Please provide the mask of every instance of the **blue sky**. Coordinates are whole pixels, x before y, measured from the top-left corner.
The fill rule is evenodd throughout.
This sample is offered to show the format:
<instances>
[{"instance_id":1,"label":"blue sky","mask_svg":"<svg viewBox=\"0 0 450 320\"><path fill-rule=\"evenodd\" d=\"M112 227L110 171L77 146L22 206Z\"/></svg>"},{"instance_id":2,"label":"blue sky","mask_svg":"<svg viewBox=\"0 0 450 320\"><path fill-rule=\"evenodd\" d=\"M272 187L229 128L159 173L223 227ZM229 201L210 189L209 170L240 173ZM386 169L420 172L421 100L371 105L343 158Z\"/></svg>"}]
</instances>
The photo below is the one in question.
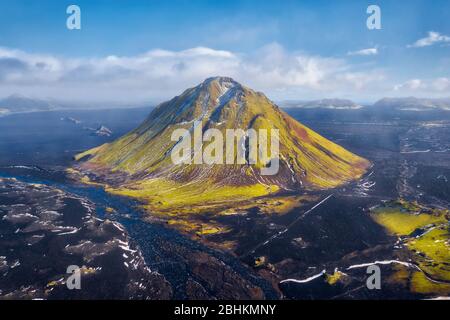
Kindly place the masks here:
<instances>
[{"instance_id":1,"label":"blue sky","mask_svg":"<svg viewBox=\"0 0 450 320\"><path fill-rule=\"evenodd\" d=\"M24 0L0 0L0 96L18 92L27 95L86 100L161 101L189 86L193 86L205 77L219 74L232 76L243 83L262 91L275 100L332 97L350 98L360 101L371 101L384 96L404 96L409 95L437 97L449 96L450 84L450 1L391 0L387 1L342 0L328 1L274 1L239 0L215 1L197 0L157 1L117 0L104 1ZM381 7L382 30L368 30L366 26L366 9L371 3ZM82 30L68 30L66 26L66 7L76 3L81 9Z\"/></svg>"}]
</instances>

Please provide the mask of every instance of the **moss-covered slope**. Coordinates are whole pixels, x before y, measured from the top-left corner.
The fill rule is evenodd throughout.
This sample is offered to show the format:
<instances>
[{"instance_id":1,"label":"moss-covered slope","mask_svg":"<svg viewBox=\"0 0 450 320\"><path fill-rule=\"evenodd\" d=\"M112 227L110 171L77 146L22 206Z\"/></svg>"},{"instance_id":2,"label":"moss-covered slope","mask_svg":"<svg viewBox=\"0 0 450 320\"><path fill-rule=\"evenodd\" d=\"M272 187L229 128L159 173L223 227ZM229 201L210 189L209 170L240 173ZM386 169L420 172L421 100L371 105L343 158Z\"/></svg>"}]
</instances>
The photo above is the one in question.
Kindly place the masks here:
<instances>
[{"instance_id":1,"label":"moss-covered slope","mask_svg":"<svg viewBox=\"0 0 450 320\"><path fill-rule=\"evenodd\" d=\"M179 96L158 106L139 127L115 141L80 154L77 158L89 159L80 166L84 170L108 172L126 177L115 189L124 193L160 203L164 206L182 206L185 200L190 204L247 198L259 197L281 190L291 190L295 191L330 188L338 186L360 177L367 169L369 162L321 136L298 122L282 111L263 94L249 89L229 78L217 77L208 79L196 87L188 89ZM260 169L268 164L260 160L255 164L211 164L173 164L170 153L177 142L171 141L171 136L174 130L183 128L194 132L194 123L201 121L202 133L211 128L217 129L225 135L226 129L267 129L270 136L272 129L279 129L280 153L280 167L278 173L272 176L261 174ZM224 148L224 158L228 151Z\"/></svg>"}]
</instances>

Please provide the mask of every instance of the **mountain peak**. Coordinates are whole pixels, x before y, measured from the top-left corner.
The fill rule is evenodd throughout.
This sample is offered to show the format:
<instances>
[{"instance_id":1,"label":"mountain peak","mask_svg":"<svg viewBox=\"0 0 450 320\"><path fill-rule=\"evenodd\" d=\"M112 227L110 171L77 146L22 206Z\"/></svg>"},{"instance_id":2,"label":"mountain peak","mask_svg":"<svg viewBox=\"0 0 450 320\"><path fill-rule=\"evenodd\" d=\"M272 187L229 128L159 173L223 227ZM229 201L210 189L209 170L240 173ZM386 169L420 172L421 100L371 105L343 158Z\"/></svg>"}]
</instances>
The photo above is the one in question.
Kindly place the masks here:
<instances>
[{"instance_id":1,"label":"mountain peak","mask_svg":"<svg viewBox=\"0 0 450 320\"><path fill-rule=\"evenodd\" d=\"M208 90L210 94L215 94L222 95L233 89L234 93L241 92L245 89L240 83L229 77L217 76L215 77L211 77L206 79L197 87Z\"/></svg>"},{"instance_id":2,"label":"mountain peak","mask_svg":"<svg viewBox=\"0 0 450 320\"><path fill-rule=\"evenodd\" d=\"M212 82L223 83L229 83L241 85L239 83L232 78L231 77L221 76L213 76L215 77L210 77L205 79L203 83L204 84L208 84Z\"/></svg>"}]
</instances>

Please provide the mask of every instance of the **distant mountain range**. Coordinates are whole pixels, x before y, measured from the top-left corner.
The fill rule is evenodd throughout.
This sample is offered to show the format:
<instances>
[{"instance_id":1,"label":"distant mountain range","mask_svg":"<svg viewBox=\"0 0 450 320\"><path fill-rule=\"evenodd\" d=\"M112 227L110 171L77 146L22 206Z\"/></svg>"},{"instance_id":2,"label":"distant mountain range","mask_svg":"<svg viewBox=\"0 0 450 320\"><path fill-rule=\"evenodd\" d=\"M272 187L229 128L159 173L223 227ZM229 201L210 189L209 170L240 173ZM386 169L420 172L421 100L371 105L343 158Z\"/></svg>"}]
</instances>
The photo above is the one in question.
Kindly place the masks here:
<instances>
[{"instance_id":1,"label":"distant mountain range","mask_svg":"<svg viewBox=\"0 0 450 320\"><path fill-rule=\"evenodd\" d=\"M403 97L405 98L384 98L371 105L364 105L345 99L325 99L309 101L297 101L293 100L280 102L280 106L287 108L318 109L349 110L356 110L366 108L382 111L434 111L439 110L450 111L450 98L435 99L427 98Z\"/></svg>"},{"instance_id":2,"label":"distant mountain range","mask_svg":"<svg viewBox=\"0 0 450 320\"><path fill-rule=\"evenodd\" d=\"M279 103L283 107L291 107L311 109L318 108L327 109L350 110L360 109L364 107L350 100L344 99L320 99L322 100L304 101L286 101Z\"/></svg>"},{"instance_id":3,"label":"distant mountain range","mask_svg":"<svg viewBox=\"0 0 450 320\"><path fill-rule=\"evenodd\" d=\"M148 104L128 104L117 102L70 102L52 99L42 99L32 98L18 94L14 94L0 100L0 116L9 114L31 112L62 110L81 109L97 109L120 108L148 107Z\"/></svg>"},{"instance_id":4,"label":"distant mountain range","mask_svg":"<svg viewBox=\"0 0 450 320\"><path fill-rule=\"evenodd\" d=\"M394 119L414 119L418 117L426 120L431 117L432 119L443 116L447 118L450 113L450 98L443 98L439 99L425 98L406 97L402 98L384 98L379 100L373 104L360 104L348 99L330 99L312 100L308 101L304 100L287 100L277 103L282 108L286 108L292 116L301 112L301 117L305 120L314 120L330 118L335 118L339 120L345 112L345 117L370 118L381 118L385 120ZM145 104L134 105L130 104L111 103L65 102L52 99L37 99L15 94L0 100L0 117L5 115L17 113L62 110L128 108L149 106Z\"/></svg>"},{"instance_id":5,"label":"distant mountain range","mask_svg":"<svg viewBox=\"0 0 450 320\"><path fill-rule=\"evenodd\" d=\"M450 111L450 98L436 99L420 98L410 97L405 98L384 98L376 102L372 107L379 109L387 110L408 111L424 111L441 110Z\"/></svg>"},{"instance_id":6,"label":"distant mountain range","mask_svg":"<svg viewBox=\"0 0 450 320\"><path fill-rule=\"evenodd\" d=\"M384 98L371 105L367 104L360 104L348 99L324 99L307 101L305 100L287 100L277 103L283 108L295 108L309 110L319 109L322 110L367 110L377 112L395 112L410 111L414 112L439 111L450 111L450 98L443 98L439 99L425 98L405 97L403 98ZM59 101L52 99L37 99L17 94L14 94L0 100L0 116L8 114L17 113L43 111L48 111L66 109L93 109L109 107L120 107L125 108L134 107L131 105L126 105L107 103L71 103ZM137 107L142 105L135 105Z\"/></svg>"},{"instance_id":7,"label":"distant mountain range","mask_svg":"<svg viewBox=\"0 0 450 320\"><path fill-rule=\"evenodd\" d=\"M15 94L0 100L0 114L4 114L22 112L45 111L56 109L58 106L57 104L48 100L33 99L17 94Z\"/></svg>"}]
</instances>

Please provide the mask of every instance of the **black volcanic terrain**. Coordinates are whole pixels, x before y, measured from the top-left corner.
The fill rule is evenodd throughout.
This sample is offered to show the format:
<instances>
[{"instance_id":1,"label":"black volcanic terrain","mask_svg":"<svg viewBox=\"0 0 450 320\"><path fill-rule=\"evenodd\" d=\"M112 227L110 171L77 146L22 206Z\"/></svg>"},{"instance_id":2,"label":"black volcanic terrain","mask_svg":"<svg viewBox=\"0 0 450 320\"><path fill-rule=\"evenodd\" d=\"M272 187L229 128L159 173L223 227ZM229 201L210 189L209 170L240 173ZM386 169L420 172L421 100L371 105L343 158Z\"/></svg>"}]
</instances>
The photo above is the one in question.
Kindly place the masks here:
<instances>
[{"instance_id":1,"label":"black volcanic terrain","mask_svg":"<svg viewBox=\"0 0 450 320\"><path fill-rule=\"evenodd\" d=\"M195 240L155 220L141 219L140 203L108 195L95 186L81 186L66 178L65 169L73 164L71 157L81 151L115 139L139 124L149 110L96 112L54 112L16 115L0 118L0 174L3 178L0 196L0 229L11 240L0 242L0 271L8 275L0 279L0 289L4 297L23 297L71 298L75 293L59 291L60 283L46 296L47 285L66 276L65 269L69 263L96 267L106 266L98 256L91 265L83 260L93 252L72 250L85 241L107 243L117 237L142 254L145 266L160 275L149 274L143 267L133 271L125 268L122 249L113 246L104 255L120 276L116 286L132 279L145 279L166 284L157 295L183 299L208 298L228 298L347 299L358 298L367 299L434 298L449 295L448 209L450 205L450 113L442 110L375 112L364 109L353 110L286 109L289 114L317 132L349 150L371 161L374 165L361 180L332 190L310 192L300 205L283 214L274 215L250 208L216 219L231 232L198 236ZM381 290L368 290L365 284L367 265L378 264L382 272ZM114 297L155 297L149 285L144 291L134 287L128 291L118 291ZM112 137L92 136L83 126L95 128L102 124L113 131ZM84 297L103 297L102 275L93 273L92 280L100 286ZM101 241L95 238L95 229L103 230L107 226L107 231ZM47 223L55 232L39 229L39 221ZM55 216L37 214L46 210L62 214L54 221ZM55 199L68 200L67 205L58 208ZM35 210L29 218L20 206ZM60 119L70 117L80 121L82 125ZM59 235L74 230L63 227L81 228L76 233ZM93 230L88 230L84 224L92 220ZM228 251L221 248L224 243L233 244ZM118 225L124 228L125 236L118 233ZM37 229L30 233L23 232L30 226ZM65 245L50 244L58 238ZM56 256L64 257L61 263L55 262ZM47 251L49 246L56 249L50 255ZM70 211L71 220L62 219ZM41 259L45 251L49 260ZM27 286L36 290L33 296ZM72 248L69 255L64 247Z\"/></svg>"},{"instance_id":2,"label":"black volcanic terrain","mask_svg":"<svg viewBox=\"0 0 450 320\"><path fill-rule=\"evenodd\" d=\"M44 185L19 182L13 178L0 178L0 185L0 271L0 298L9 299L142 299L169 299L172 295L172 289L164 277L149 270L140 252L130 243L130 239L121 225L110 220L100 220L93 215L95 205L84 199ZM69 290L66 285L67 278L72 274L66 274L67 266L75 265L81 267L81 290Z\"/></svg>"}]
</instances>

